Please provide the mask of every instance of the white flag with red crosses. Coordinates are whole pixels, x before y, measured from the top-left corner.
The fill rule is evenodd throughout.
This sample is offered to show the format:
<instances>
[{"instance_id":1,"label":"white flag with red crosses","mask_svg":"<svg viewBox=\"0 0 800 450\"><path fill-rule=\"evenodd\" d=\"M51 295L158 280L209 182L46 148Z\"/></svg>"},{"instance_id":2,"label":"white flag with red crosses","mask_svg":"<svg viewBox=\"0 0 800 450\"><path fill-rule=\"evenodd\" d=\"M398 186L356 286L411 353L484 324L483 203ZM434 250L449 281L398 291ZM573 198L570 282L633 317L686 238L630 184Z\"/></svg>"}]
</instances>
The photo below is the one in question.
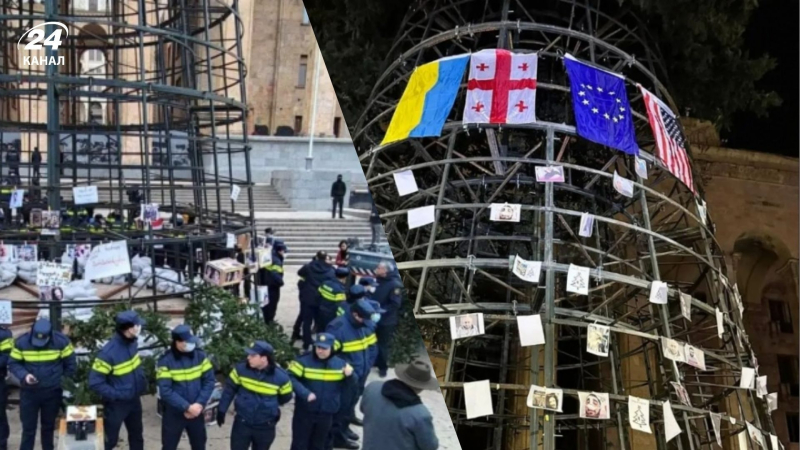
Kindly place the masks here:
<instances>
[{"instance_id":1,"label":"white flag with red crosses","mask_svg":"<svg viewBox=\"0 0 800 450\"><path fill-rule=\"evenodd\" d=\"M467 95L463 118L463 123L478 123L511 124L530 123L535 121L536 76L537 72L538 55L534 53L530 54L515 53L501 49L487 49L471 55Z\"/></svg>"}]
</instances>

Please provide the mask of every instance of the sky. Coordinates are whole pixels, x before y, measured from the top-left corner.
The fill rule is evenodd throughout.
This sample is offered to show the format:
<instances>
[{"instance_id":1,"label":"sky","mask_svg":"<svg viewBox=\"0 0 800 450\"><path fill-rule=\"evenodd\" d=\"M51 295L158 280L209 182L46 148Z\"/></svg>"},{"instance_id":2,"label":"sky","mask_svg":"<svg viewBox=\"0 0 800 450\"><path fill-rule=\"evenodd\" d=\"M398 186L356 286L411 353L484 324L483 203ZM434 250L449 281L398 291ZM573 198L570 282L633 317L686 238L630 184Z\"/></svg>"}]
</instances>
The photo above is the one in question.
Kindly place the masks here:
<instances>
[{"instance_id":1,"label":"sky","mask_svg":"<svg viewBox=\"0 0 800 450\"><path fill-rule=\"evenodd\" d=\"M800 152L800 123L800 109L798 104L800 76L799 65L800 46L798 36L800 4L797 0L760 0L759 7L754 13L745 35L746 46L753 56L768 54L777 59L777 67L760 80L758 86L766 90L775 90L784 101L781 106L772 110L767 118L758 118L753 114L740 114L735 117L730 131L722 133L723 139L727 139L726 147L744 149L796 157Z\"/></svg>"}]
</instances>

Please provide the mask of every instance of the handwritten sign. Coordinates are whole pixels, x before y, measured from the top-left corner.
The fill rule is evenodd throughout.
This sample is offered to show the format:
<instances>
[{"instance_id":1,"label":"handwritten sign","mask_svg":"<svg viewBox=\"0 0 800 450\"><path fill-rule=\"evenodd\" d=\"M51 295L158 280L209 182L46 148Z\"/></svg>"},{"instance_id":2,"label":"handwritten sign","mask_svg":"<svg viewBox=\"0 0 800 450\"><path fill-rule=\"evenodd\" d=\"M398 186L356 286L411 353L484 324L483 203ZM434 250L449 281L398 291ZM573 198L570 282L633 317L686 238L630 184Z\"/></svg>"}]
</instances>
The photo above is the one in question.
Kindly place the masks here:
<instances>
[{"instance_id":1,"label":"handwritten sign","mask_svg":"<svg viewBox=\"0 0 800 450\"><path fill-rule=\"evenodd\" d=\"M236 237L235 235L231 233L227 233L226 236L226 248L234 248L234 247L236 243Z\"/></svg>"},{"instance_id":2,"label":"handwritten sign","mask_svg":"<svg viewBox=\"0 0 800 450\"><path fill-rule=\"evenodd\" d=\"M84 186L80 187L73 187L73 197L75 205L91 204L98 203L99 199L97 186Z\"/></svg>"},{"instance_id":3,"label":"handwritten sign","mask_svg":"<svg viewBox=\"0 0 800 450\"><path fill-rule=\"evenodd\" d=\"M94 248L87 259L85 267L85 279L90 280L94 280L128 274L131 272L130 258L128 252L127 243L124 241L118 241L100 245Z\"/></svg>"},{"instance_id":4,"label":"handwritten sign","mask_svg":"<svg viewBox=\"0 0 800 450\"><path fill-rule=\"evenodd\" d=\"M66 285L71 281L72 271L72 266L69 264L64 264L46 261L38 261L37 286L47 286L58 287Z\"/></svg>"}]
</instances>

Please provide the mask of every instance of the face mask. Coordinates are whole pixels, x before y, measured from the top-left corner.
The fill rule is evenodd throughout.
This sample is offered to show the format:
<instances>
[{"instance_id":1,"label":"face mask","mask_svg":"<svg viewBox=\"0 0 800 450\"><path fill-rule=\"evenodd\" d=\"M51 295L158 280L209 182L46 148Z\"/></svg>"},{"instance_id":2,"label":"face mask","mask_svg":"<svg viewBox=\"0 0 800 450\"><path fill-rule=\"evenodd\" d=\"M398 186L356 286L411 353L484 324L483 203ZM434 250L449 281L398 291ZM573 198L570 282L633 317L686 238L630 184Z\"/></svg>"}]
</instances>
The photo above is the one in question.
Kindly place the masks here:
<instances>
[{"instance_id":1,"label":"face mask","mask_svg":"<svg viewBox=\"0 0 800 450\"><path fill-rule=\"evenodd\" d=\"M370 293L370 294L375 292L376 290L377 289L373 286L368 286L366 289L367 292Z\"/></svg>"},{"instance_id":2,"label":"face mask","mask_svg":"<svg viewBox=\"0 0 800 450\"><path fill-rule=\"evenodd\" d=\"M373 313L371 316L371 321L375 323L377 323L379 322L381 318L381 314L379 313Z\"/></svg>"},{"instance_id":3,"label":"face mask","mask_svg":"<svg viewBox=\"0 0 800 450\"><path fill-rule=\"evenodd\" d=\"M185 345L183 352L188 353L194 351L196 347L196 344L194 343L190 343L186 342Z\"/></svg>"}]
</instances>

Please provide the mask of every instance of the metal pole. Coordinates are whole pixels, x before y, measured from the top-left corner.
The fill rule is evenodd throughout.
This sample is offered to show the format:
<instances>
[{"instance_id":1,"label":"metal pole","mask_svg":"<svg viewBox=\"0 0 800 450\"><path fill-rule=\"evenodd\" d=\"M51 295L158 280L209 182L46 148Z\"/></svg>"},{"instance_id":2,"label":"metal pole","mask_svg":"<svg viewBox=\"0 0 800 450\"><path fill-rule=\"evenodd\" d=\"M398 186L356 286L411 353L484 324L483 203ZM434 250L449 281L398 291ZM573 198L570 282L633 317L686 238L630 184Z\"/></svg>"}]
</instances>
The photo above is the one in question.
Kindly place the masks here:
<instances>
[{"instance_id":1,"label":"metal pole","mask_svg":"<svg viewBox=\"0 0 800 450\"><path fill-rule=\"evenodd\" d=\"M309 138L309 145L308 154L306 158L306 170L311 170L313 163L313 148L316 125L317 105L319 81L319 75L320 67L322 63L321 52L317 45L315 60L315 65L313 85L312 107L312 111L310 119Z\"/></svg>"},{"instance_id":2,"label":"metal pole","mask_svg":"<svg viewBox=\"0 0 800 450\"><path fill-rule=\"evenodd\" d=\"M51 211L60 211L60 163L59 130L60 126L59 103L59 94L54 81L47 81L47 111L48 159L47 163L48 167L48 206ZM59 305L53 301L50 305L50 319L54 330L60 330L61 311ZM58 0L47 0L45 4L46 22L52 22L54 17L58 15ZM50 61L58 58L58 50L50 46L44 46L46 59ZM58 75L58 67L54 64L45 65L47 77L53 77ZM49 259L54 260L58 255L58 250L54 241L49 247ZM45 27L45 36L51 36L57 25L50 24Z\"/></svg>"}]
</instances>

